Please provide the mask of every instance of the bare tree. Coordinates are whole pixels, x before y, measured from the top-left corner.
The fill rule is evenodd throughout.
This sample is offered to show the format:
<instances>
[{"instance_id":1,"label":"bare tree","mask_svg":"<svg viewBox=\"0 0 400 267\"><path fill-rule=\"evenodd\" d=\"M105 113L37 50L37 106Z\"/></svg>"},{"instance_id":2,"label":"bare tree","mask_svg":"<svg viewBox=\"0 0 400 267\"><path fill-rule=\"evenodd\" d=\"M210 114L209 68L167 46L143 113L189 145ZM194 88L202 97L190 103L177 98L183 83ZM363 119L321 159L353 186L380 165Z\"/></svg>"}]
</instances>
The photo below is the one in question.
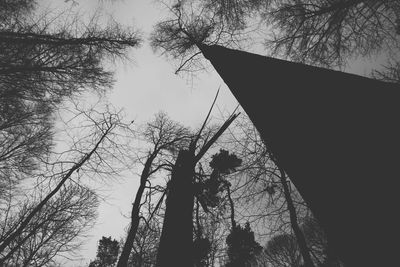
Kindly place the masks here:
<instances>
[{"instance_id":1,"label":"bare tree","mask_svg":"<svg viewBox=\"0 0 400 267\"><path fill-rule=\"evenodd\" d=\"M148 151L142 172L140 178L140 183L131 212L131 221L127 237L124 244L117 266L127 266L128 261L133 247L136 234L140 221L140 209L143 204L142 202L143 194L149 182L150 177L164 168L169 166L168 159L171 159L170 153L180 149L186 143L187 143L190 136L189 131L179 124L172 121L163 113L159 113L156 117L153 122L148 123L146 128L143 133L146 140L152 144L152 148Z\"/></svg>"},{"instance_id":2,"label":"bare tree","mask_svg":"<svg viewBox=\"0 0 400 267\"><path fill-rule=\"evenodd\" d=\"M32 175L37 171L41 161L46 158L53 146L52 140L53 136L52 125L53 121L52 110L49 106L40 104L34 104L26 109L26 105L8 98L0 98L0 108L2 109L0 117L0 189L0 200L7 196L3 189L8 188L15 188L19 181Z\"/></svg>"},{"instance_id":3,"label":"bare tree","mask_svg":"<svg viewBox=\"0 0 400 267\"><path fill-rule=\"evenodd\" d=\"M126 59L126 54L129 48L137 46L140 41L139 35L133 29L125 28L115 22L111 22L105 26L101 26L95 17L85 24L77 18L77 14L68 14L53 17L48 14L35 15L37 5L36 1L30 0L7 1L3 0L0 4L0 142L0 183L3 188L15 185L19 181L36 170L40 161L47 156L53 145L53 134L54 112L63 99L70 97L89 89L101 93L110 87L113 82L112 71L105 67L107 60L112 61L119 58ZM6 193L1 190L0 198Z\"/></svg>"},{"instance_id":4,"label":"bare tree","mask_svg":"<svg viewBox=\"0 0 400 267\"><path fill-rule=\"evenodd\" d=\"M301 256L299 252L297 243L295 239L292 235L288 234L283 234L273 237L267 244L264 253L262 256L265 257L268 263L275 267L285 267L287 266L298 267L302 266L301 261Z\"/></svg>"},{"instance_id":5,"label":"bare tree","mask_svg":"<svg viewBox=\"0 0 400 267\"><path fill-rule=\"evenodd\" d=\"M73 257L77 257L79 248L81 244L80 238L93 224L97 214L98 200L95 194L88 189L82 187L72 183L69 183L62 188L56 196L47 202L39 212L35 214L28 225L12 241L8 246L3 256L2 261L5 266L52 266L56 260L56 256ZM28 199L16 208L18 210L13 213L2 216L2 234L0 239L3 241L7 236L11 232L23 221L26 214L31 212L37 206L38 202L33 199Z\"/></svg>"},{"instance_id":6,"label":"bare tree","mask_svg":"<svg viewBox=\"0 0 400 267\"><path fill-rule=\"evenodd\" d=\"M363 0L329 1L300 0L302 1L276 1L268 6L265 18L277 28L274 39L269 42L276 52L282 52L291 58L299 61L321 64L329 66L347 61L349 56L360 55L368 55L372 53L381 52L388 48L398 51L399 15L400 6L397 1L385 0L373 1Z\"/></svg>"},{"instance_id":7,"label":"bare tree","mask_svg":"<svg viewBox=\"0 0 400 267\"><path fill-rule=\"evenodd\" d=\"M93 110L79 112L79 114L88 120L79 120L80 128L74 130L79 130L81 135L75 138L70 150L59 153L53 152L51 156L40 166L43 168L41 174L37 176L38 186L39 192L35 191L37 195L37 200L25 208L20 208L25 211L16 216L18 221L11 227L5 227L0 241L1 261L3 262L12 257L18 250L35 235L35 231L30 230L36 224L36 220L40 220L42 212L60 195L68 184L73 183L79 186L84 186L83 178L95 175L97 179L110 174L117 175L118 171L113 165L115 160L124 161L123 151L118 143L118 139L125 130L129 130L128 126L121 122L120 114L116 113L99 113ZM6 222L10 216L11 209L6 209L10 214L6 214L3 220ZM73 128L74 123L70 120L68 126ZM75 189L71 191L80 192ZM74 114L76 119L78 114ZM86 214L81 219L85 219ZM18 245L14 247L16 241ZM61 213L60 218L64 217ZM27 196L29 200L28 192Z\"/></svg>"},{"instance_id":8,"label":"bare tree","mask_svg":"<svg viewBox=\"0 0 400 267\"><path fill-rule=\"evenodd\" d=\"M53 102L60 101L60 97L68 96L89 88L99 91L109 88L112 83L112 72L105 69L104 64L106 59L124 58L128 48L138 46L140 39L138 34L131 29L125 29L114 21L102 28L95 17L86 25L72 14L72 19L62 15L57 18L52 18L45 14L38 17L30 14L17 13L12 19L5 17L0 30L0 44L1 50L0 81L1 95L14 94L25 100L45 100Z\"/></svg>"},{"instance_id":9,"label":"bare tree","mask_svg":"<svg viewBox=\"0 0 400 267\"><path fill-rule=\"evenodd\" d=\"M257 257L256 262L263 262L272 266L307 266L302 260L300 249L295 237L291 234L283 233L285 234L278 234L272 237L267 243L264 252ZM310 247L310 251L313 260L316 266L326 266L339 267L344 265L337 259L335 255L330 254L326 236L324 232L313 217L307 217L301 226L304 235Z\"/></svg>"},{"instance_id":10,"label":"bare tree","mask_svg":"<svg viewBox=\"0 0 400 267\"><path fill-rule=\"evenodd\" d=\"M139 225L135 238L131 254L127 266L136 267L150 267L155 266L156 262L156 258L161 231L160 226L156 223L152 223L148 224L142 223L144 224Z\"/></svg>"},{"instance_id":11,"label":"bare tree","mask_svg":"<svg viewBox=\"0 0 400 267\"><path fill-rule=\"evenodd\" d=\"M227 46L238 46L244 37L234 29L228 29L229 26L223 21L222 21L206 7L197 5L191 1L177 1L171 6L167 6L171 14L171 18L162 21L155 25L154 30L151 36L151 45L154 50L161 51L162 54L169 56L173 59L180 61L175 73L183 71L196 71L204 68L204 63L202 59L201 45L206 45L219 44Z\"/></svg>"}]
</instances>

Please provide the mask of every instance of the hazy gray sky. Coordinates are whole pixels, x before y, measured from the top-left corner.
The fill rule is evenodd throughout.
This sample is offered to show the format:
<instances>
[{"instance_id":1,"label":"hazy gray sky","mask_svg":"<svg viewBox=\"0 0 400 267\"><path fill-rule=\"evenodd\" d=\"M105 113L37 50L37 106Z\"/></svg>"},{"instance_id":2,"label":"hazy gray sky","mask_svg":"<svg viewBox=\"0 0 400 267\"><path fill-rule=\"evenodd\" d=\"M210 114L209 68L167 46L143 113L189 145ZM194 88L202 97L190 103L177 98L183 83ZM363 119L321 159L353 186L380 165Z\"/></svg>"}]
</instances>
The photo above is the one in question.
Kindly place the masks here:
<instances>
[{"instance_id":1,"label":"hazy gray sky","mask_svg":"<svg viewBox=\"0 0 400 267\"><path fill-rule=\"evenodd\" d=\"M237 102L221 79L211 67L207 73L198 73L193 81L181 77L174 74L173 63L154 53L149 46L147 38L154 24L161 19L164 13L160 5L156 5L153 0L122 0L116 1L78 0L79 5L74 6L73 9L80 10L83 15L88 16L98 7L102 6L101 13L112 15L117 21L126 25L132 25L143 33L144 42L139 49L133 49L131 55L133 63L125 65L119 64L115 76L117 81L114 88L108 95L111 102L116 106L124 109L129 118L134 119L138 124L147 121L156 113L161 110L166 112L173 119L185 125L194 127L203 121L218 88L222 87L216 106L225 113L233 111ZM68 266L85 266L95 258L98 240L103 236L110 236L119 240L124 234L124 230L129 222L128 217L138 185L139 177L132 174L104 188L102 194L108 195L107 201L101 204L99 211L99 217L95 227L88 233L89 237L81 252L85 259L81 262L69 263ZM46 0L50 8L57 10L66 7L64 0ZM360 63L352 70L362 75L370 69L364 63ZM140 173L140 168L135 171Z\"/></svg>"}]
</instances>

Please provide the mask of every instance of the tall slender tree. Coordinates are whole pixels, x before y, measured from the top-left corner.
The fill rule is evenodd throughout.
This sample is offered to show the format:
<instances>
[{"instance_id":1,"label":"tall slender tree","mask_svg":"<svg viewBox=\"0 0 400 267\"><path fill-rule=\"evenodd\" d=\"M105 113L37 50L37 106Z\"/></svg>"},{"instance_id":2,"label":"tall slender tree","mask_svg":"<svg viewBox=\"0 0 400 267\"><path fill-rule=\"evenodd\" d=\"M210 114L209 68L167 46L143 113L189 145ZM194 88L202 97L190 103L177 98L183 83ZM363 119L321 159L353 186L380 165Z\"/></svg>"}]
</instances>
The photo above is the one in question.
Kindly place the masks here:
<instances>
[{"instance_id":1,"label":"tall slender tree","mask_svg":"<svg viewBox=\"0 0 400 267\"><path fill-rule=\"evenodd\" d=\"M131 221L128 232L117 266L120 267L127 266L128 261L134 246L135 237L139 226L143 195L149 182L150 177L154 175L159 171L169 166L168 160L170 160L173 152L184 146L190 138L189 131L179 124L170 120L164 113L159 113L156 117L153 122L148 123L143 134L146 140L152 144L152 147L147 154L140 178L140 183L133 205L131 212Z\"/></svg>"}]
</instances>

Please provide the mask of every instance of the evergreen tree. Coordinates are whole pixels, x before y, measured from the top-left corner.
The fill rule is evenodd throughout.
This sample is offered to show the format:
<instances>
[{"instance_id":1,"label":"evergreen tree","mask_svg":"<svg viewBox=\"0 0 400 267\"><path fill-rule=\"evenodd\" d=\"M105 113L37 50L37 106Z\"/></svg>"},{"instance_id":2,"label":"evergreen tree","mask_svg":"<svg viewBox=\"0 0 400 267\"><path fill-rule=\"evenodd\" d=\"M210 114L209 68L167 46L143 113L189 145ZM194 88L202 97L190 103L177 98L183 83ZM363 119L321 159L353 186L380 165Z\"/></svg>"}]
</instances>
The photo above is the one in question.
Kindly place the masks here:
<instances>
[{"instance_id":1,"label":"evergreen tree","mask_svg":"<svg viewBox=\"0 0 400 267\"><path fill-rule=\"evenodd\" d=\"M118 241L109 237L108 238L103 236L101 240L99 242L96 259L89 264L89 267L113 267L116 262L118 257L119 249L119 245Z\"/></svg>"},{"instance_id":2,"label":"evergreen tree","mask_svg":"<svg viewBox=\"0 0 400 267\"><path fill-rule=\"evenodd\" d=\"M235 225L232 229L231 233L227 236L226 242L228 246L228 256L229 260L225 267L234 267L247 266L252 258L262 250L262 248L259 243L255 241L254 233L251 229L248 221L243 228L240 224Z\"/></svg>"}]
</instances>

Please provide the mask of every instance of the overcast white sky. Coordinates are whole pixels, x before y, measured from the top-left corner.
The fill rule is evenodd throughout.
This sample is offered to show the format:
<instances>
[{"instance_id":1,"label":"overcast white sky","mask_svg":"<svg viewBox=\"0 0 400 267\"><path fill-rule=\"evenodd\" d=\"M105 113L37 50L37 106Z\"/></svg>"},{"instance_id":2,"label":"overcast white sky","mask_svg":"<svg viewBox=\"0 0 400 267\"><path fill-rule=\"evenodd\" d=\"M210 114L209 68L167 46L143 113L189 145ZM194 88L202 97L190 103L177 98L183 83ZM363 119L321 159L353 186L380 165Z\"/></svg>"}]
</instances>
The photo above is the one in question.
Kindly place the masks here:
<instances>
[{"instance_id":1,"label":"overcast white sky","mask_svg":"<svg viewBox=\"0 0 400 267\"><path fill-rule=\"evenodd\" d=\"M86 15L92 13L99 4L103 6L102 12L112 15L117 21L126 25L132 25L137 28L143 33L144 41L140 48L132 50L133 64L119 65L115 77L117 81L113 90L108 95L110 100L115 106L123 108L128 116L139 123L147 121L156 113L161 110L166 112L171 118L188 126L195 126L202 122L215 95L217 90L221 85L221 90L217 103L217 107L224 112L231 112L236 107L237 102L221 79L211 67L207 73L199 73L192 82L174 74L173 63L154 53L149 46L147 38L154 24L162 18L164 11L151 0L122 0L116 1L78 0L79 5L73 7ZM122 179L104 188L103 194L108 195L107 202L101 204L99 211L99 217L95 227L89 233L89 237L86 244L81 252L84 260L80 262L71 263L67 266L87 266L90 260L95 258L98 240L103 236L111 236L118 240L123 236L125 228L130 221L122 215L128 216L138 185L138 176L133 176ZM50 8L56 10L65 7L64 0L46 0ZM361 74L366 72L368 67L360 63L354 71Z\"/></svg>"}]
</instances>

